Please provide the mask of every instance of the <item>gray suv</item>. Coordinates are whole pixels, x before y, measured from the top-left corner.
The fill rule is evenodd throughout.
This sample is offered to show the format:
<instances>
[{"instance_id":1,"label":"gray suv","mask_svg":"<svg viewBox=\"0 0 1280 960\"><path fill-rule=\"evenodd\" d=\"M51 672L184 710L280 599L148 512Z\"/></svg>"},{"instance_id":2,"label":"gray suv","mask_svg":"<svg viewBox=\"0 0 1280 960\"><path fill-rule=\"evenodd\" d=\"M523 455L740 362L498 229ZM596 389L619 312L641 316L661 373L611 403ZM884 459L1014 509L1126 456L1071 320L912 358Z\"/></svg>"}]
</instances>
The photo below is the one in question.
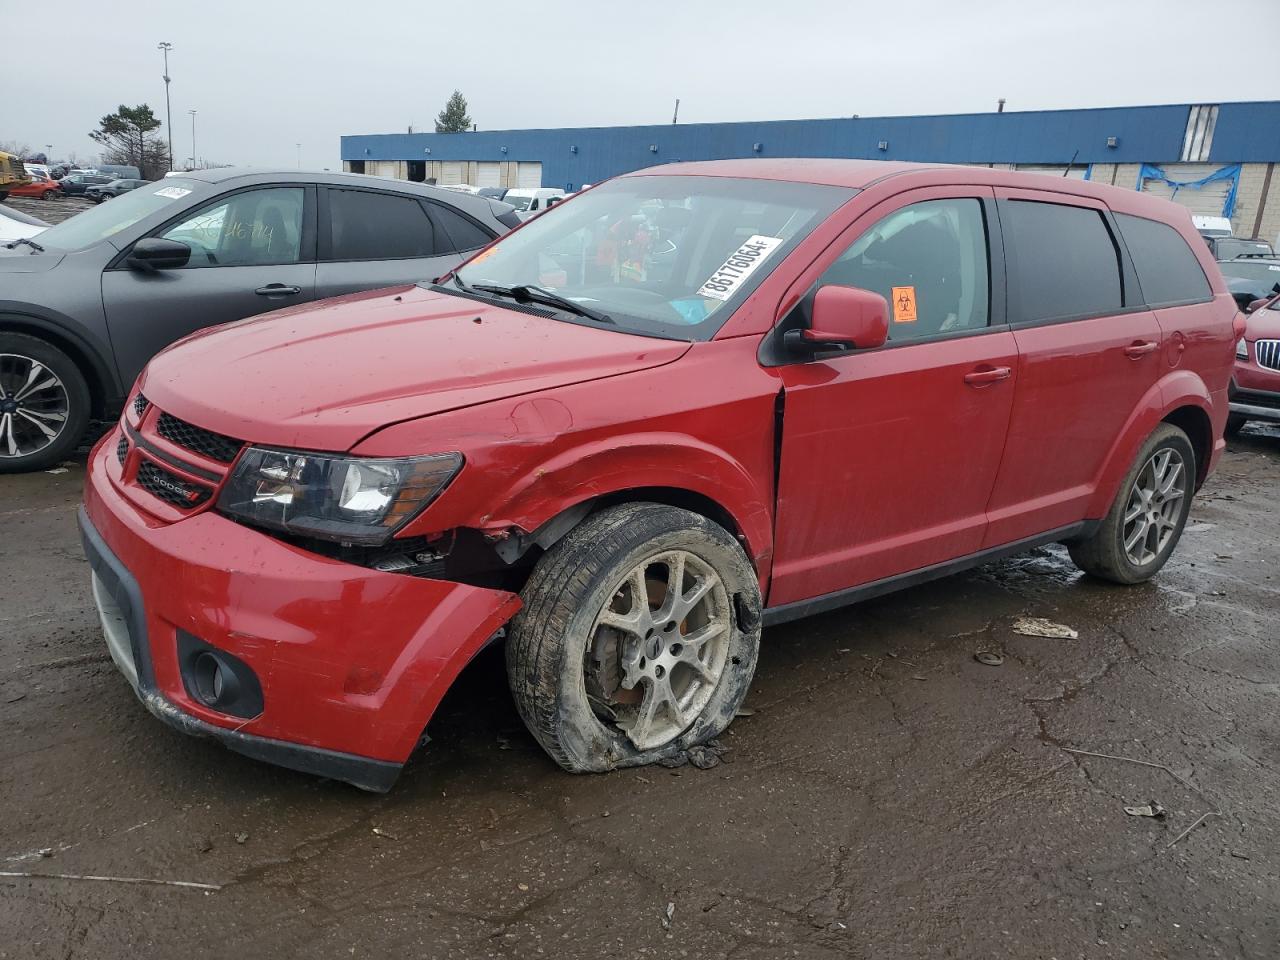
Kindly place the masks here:
<instances>
[{"instance_id":1,"label":"gray suv","mask_svg":"<svg viewBox=\"0 0 1280 960\"><path fill-rule=\"evenodd\" d=\"M137 374L153 355L177 339L202 328L317 299L442 276L471 252L519 223L510 204L407 182L355 175L210 170L172 177L144 186L54 226L36 237L0 247L0 473L39 469L59 461L75 448L91 419L114 417Z\"/></svg>"}]
</instances>

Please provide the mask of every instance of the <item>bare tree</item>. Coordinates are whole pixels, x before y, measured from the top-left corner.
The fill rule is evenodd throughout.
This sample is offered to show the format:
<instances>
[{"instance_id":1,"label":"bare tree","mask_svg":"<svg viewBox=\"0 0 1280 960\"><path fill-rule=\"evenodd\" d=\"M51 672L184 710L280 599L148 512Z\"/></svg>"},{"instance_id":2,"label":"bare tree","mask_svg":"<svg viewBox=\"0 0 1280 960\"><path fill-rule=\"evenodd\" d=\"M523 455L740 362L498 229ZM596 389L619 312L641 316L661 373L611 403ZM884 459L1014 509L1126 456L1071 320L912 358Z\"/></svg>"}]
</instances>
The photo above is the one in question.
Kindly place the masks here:
<instances>
[{"instance_id":1,"label":"bare tree","mask_svg":"<svg viewBox=\"0 0 1280 960\"><path fill-rule=\"evenodd\" d=\"M30 145L20 141L12 140L0 141L0 152L11 154L19 157L24 158L30 155L31 151Z\"/></svg>"}]
</instances>

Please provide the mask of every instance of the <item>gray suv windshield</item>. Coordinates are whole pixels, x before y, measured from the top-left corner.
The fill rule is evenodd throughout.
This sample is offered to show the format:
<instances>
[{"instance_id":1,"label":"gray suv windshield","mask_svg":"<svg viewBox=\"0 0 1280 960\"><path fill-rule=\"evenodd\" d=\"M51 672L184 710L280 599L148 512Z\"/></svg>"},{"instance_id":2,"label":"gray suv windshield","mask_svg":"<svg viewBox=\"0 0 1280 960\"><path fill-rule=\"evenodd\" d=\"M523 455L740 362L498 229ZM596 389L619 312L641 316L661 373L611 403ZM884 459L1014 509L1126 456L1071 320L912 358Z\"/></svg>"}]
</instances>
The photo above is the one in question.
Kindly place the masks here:
<instances>
[{"instance_id":1,"label":"gray suv windshield","mask_svg":"<svg viewBox=\"0 0 1280 960\"><path fill-rule=\"evenodd\" d=\"M88 248L128 228L166 206L173 205L204 185L198 182L179 178L168 178L127 192L109 203L89 209L43 232L40 236L40 244L49 249L72 251Z\"/></svg>"}]
</instances>

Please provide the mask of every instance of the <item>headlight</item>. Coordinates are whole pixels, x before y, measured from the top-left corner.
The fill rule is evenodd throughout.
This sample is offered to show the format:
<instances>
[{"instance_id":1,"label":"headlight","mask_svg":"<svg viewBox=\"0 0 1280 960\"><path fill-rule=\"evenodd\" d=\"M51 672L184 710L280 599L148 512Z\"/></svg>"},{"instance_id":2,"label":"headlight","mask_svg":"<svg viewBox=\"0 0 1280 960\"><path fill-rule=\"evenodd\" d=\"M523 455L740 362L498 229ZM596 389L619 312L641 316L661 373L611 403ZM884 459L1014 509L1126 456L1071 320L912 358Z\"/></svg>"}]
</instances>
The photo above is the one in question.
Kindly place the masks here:
<instances>
[{"instance_id":1,"label":"headlight","mask_svg":"<svg viewBox=\"0 0 1280 960\"><path fill-rule=\"evenodd\" d=\"M1237 341L1235 354L1238 359L1247 360L1249 355L1246 339L1242 338Z\"/></svg>"},{"instance_id":2,"label":"headlight","mask_svg":"<svg viewBox=\"0 0 1280 960\"><path fill-rule=\"evenodd\" d=\"M410 458L380 459L283 451L251 447L244 453L218 501L218 510L255 525L323 539L373 545L385 542L392 534L440 493L463 463L459 453Z\"/></svg>"}]
</instances>

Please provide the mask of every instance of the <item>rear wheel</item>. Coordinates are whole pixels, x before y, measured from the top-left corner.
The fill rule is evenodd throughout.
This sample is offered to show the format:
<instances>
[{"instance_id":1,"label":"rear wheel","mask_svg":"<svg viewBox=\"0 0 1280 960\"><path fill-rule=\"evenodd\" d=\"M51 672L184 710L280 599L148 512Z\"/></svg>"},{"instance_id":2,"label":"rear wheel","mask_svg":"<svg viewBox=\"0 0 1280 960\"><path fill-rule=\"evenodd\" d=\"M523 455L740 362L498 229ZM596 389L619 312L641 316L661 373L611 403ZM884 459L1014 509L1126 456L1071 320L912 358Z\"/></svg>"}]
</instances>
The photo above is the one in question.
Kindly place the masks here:
<instances>
[{"instance_id":1,"label":"rear wheel","mask_svg":"<svg viewBox=\"0 0 1280 960\"><path fill-rule=\"evenodd\" d=\"M1187 435L1179 428L1166 423L1160 425L1145 441L1123 483L1109 512L1091 537L1068 545L1070 554L1077 566L1093 576L1123 584L1132 584L1147 581L1165 564L1179 540L1190 509L1196 474L1195 454Z\"/></svg>"},{"instance_id":2,"label":"rear wheel","mask_svg":"<svg viewBox=\"0 0 1280 960\"><path fill-rule=\"evenodd\" d=\"M83 376L75 364L66 354L44 341L24 334L0 333L0 474L42 469L57 463L73 451L86 430L90 406L89 390Z\"/></svg>"},{"instance_id":3,"label":"rear wheel","mask_svg":"<svg viewBox=\"0 0 1280 960\"><path fill-rule=\"evenodd\" d=\"M516 704L527 726L551 757L570 772L594 772L657 761L716 736L728 726L746 695L756 663L760 631L760 597L755 573L741 547L727 531L699 514L659 504L637 503L609 508L588 518L541 558L522 594L525 606L513 622L507 648L508 675Z\"/></svg>"}]
</instances>

